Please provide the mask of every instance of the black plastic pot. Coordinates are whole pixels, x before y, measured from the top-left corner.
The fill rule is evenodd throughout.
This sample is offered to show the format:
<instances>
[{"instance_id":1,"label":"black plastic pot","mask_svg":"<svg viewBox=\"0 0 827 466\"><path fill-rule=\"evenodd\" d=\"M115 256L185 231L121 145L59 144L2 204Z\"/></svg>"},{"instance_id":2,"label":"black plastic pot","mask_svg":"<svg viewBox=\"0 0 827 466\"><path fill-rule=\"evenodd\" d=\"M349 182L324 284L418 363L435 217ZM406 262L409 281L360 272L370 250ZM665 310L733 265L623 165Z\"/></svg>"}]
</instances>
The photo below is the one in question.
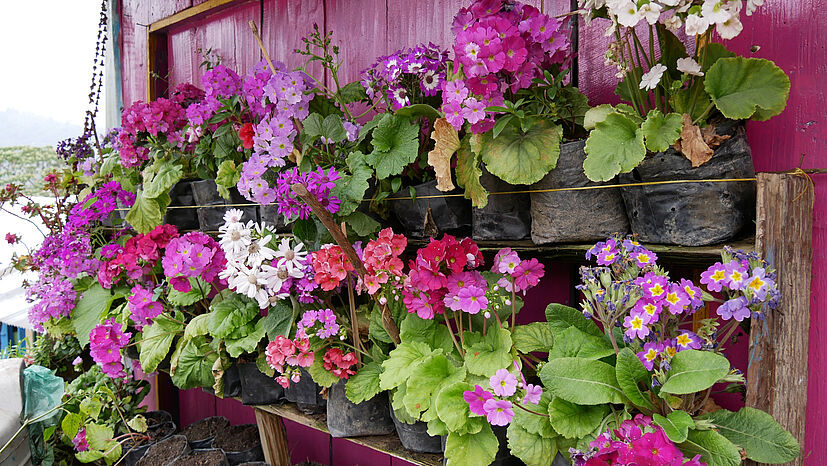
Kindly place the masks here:
<instances>
[{"instance_id":1,"label":"black plastic pot","mask_svg":"<svg viewBox=\"0 0 827 466\"><path fill-rule=\"evenodd\" d=\"M164 423L173 421L172 415L168 411L162 410L157 410L155 411L149 411L143 414L143 415L147 422L147 427L149 431Z\"/></svg>"},{"instance_id":2,"label":"black plastic pot","mask_svg":"<svg viewBox=\"0 0 827 466\"><path fill-rule=\"evenodd\" d=\"M528 238L531 233L531 197L529 193L488 195L486 207L474 208L472 212L472 237L476 240L519 240ZM480 182L489 193L523 191L528 188L524 185L513 185L505 182L490 173L483 167Z\"/></svg>"},{"instance_id":3,"label":"black plastic pot","mask_svg":"<svg viewBox=\"0 0 827 466\"><path fill-rule=\"evenodd\" d=\"M223 450L230 465L236 465L249 462L264 461L264 455L259 435L258 429L256 424L241 425L231 426L223 430L217 435L214 443L214 447ZM249 447L236 451L228 446L232 441L240 436L243 442Z\"/></svg>"},{"instance_id":4,"label":"black plastic pot","mask_svg":"<svg viewBox=\"0 0 827 466\"><path fill-rule=\"evenodd\" d=\"M259 222L258 211L258 207L254 205L239 207L227 207L228 204L234 205L239 204L253 204L252 202L242 197L236 188L230 189L230 198L228 201L219 195L215 181L211 180L202 180L193 182L193 192L196 203L200 206L215 206L213 207L199 207L197 210L197 219L201 231L217 231L219 227L224 224L224 215L227 210L231 208L242 210L244 214L243 221L253 220L255 222Z\"/></svg>"},{"instance_id":5,"label":"black plastic pot","mask_svg":"<svg viewBox=\"0 0 827 466\"><path fill-rule=\"evenodd\" d=\"M413 424L408 424L403 422L398 419L392 407L390 407L390 414L396 429L397 434L403 447L408 450L421 453L443 453L443 445L439 436L431 436L427 434L427 423L418 421Z\"/></svg>"},{"instance_id":6,"label":"black plastic pot","mask_svg":"<svg viewBox=\"0 0 827 466\"><path fill-rule=\"evenodd\" d=\"M241 397L243 405L254 405L275 404L284 401L284 390L282 386L278 384L274 378L260 372L255 363L237 365L240 377L241 389Z\"/></svg>"},{"instance_id":7,"label":"black plastic pot","mask_svg":"<svg viewBox=\"0 0 827 466\"><path fill-rule=\"evenodd\" d=\"M754 221L756 190L754 182L711 182L652 185L621 188L622 194L633 232L643 242L697 246L722 243L735 237ZM709 161L694 169L687 158L673 149L650 156L630 173L621 175L622 183L676 180L691 180L737 178L751 178L755 176L750 147L746 138L745 127L742 122L725 121L716 128L717 133L732 136L718 147Z\"/></svg>"},{"instance_id":8,"label":"black plastic pot","mask_svg":"<svg viewBox=\"0 0 827 466\"><path fill-rule=\"evenodd\" d=\"M139 466L156 466L168 464L178 457L189 453L190 449L186 437L179 435L173 435L152 445L143 456L136 464ZM169 450L163 452L158 450Z\"/></svg>"},{"instance_id":9,"label":"black plastic pot","mask_svg":"<svg viewBox=\"0 0 827 466\"><path fill-rule=\"evenodd\" d=\"M471 229L471 202L463 197L431 197L421 198L425 196L443 196L447 194L462 194L461 190L456 190L446 193L439 191L436 187L436 181L431 181L426 183L415 186L416 194L416 199L391 200L391 206L396 217L408 236L419 238L427 236L425 230L426 214L430 208L431 216L439 237L444 233L460 236L467 236ZM390 199L410 197L409 190L403 189Z\"/></svg>"},{"instance_id":10,"label":"black plastic pot","mask_svg":"<svg viewBox=\"0 0 827 466\"><path fill-rule=\"evenodd\" d=\"M188 180L183 180L175 184L169 191L170 199L170 203L167 209L164 219L165 223L173 225L177 227L179 231L184 230L197 230L199 225L196 211L192 206L196 205L193 191L195 182ZM175 208L177 207L190 207L188 208Z\"/></svg>"},{"instance_id":11,"label":"black plastic pot","mask_svg":"<svg viewBox=\"0 0 827 466\"><path fill-rule=\"evenodd\" d=\"M620 189L614 188L587 190L531 193L531 239L536 244L542 244L572 242L589 242L603 239L615 233L626 234L630 229ZM534 190L567 188L616 184L616 180L604 183L591 182L583 173L583 162L586 156L584 149L585 141L577 141L561 145L560 155L556 167L540 181L530 187Z\"/></svg>"},{"instance_id":12,"label":"black plastic pot","mask_svg":"<svg viewBox=\"0 0 827 466\"><path fill-rule=\"evenodd\" d=\"M226 417L220 416L215 416L202 419L181 430L180 434L186 436L191 448L194 450L211 448L218 432L229 426L229 421ZM201 435L202 438L195 438L195 432L205 424L214 424L213 432L205 437Z\"/></svg>"},{"instance_id":13,"label":"black plastic pot","mask_svg":"<svg viewBox=\"0 0 827 466\"><path fill-rule=\"evenodd\" d=\"M171 466L192 466L208 464L212 466L229 466L230 464L226 455L221 449L199 449L180 456L168 465Z\"/></svg>"},{"instance_id":14,"label":"black plastic pot","mask_svg":"<svg viewBox=\"0 0 827 466\"><path fill-rule=\"evenodd\" d=\"M133 448L131 443L126 442L123 447L124 457L123 463L129 466L135 466L139 461L153 445L157 443L173 436L176 432L176 426L172 419L171 414L166 411L152 411L144 414L147 420L147 435L151 438L146 442Z\"/></svg>"},{"instance_id":15,"label":"black plastic pot","mask_svg":"<svg viewBox=\"0 0 827 466\"><path fill-rule=\"evenodd\" d=\"M224 397L236 397L241 395L242 389L239 369L237 364L233 363L224 373Z\"/></svg>"},{"instance_id":16,"label":"black plastic pot","mask_svg":"<svg viewBox=\"0 0 827 466\"><path fill-rule=\"evenodd\" d=\"M309 373L305 370L301 368L301 378L299 382L291 382L288 388L284 389L285 398L289 401L296 403L299 409L308 414L317 414L326 412L327 401L321 394L321 387L313 381Z\"/></svg>"},{"instance_id":17,"label":"black plastic pot","mask_svg":"<svg viewBox=\"0 0 827 466\"><path fill-rule=\"evenodd\" d=\"M387 392L382 392L369 400L356 404L347 399L345 391L345 380L340 380L329 389L327 407L327 426L331 436L335 438L380 435L386 435L395 432L394 423L390 415Z\"/></svg>"},{"instance_id":18,"label":"black plastic pot","mask_svg":"<svg viewBox=\"0 0 827 466\"><path fill-rule=\"evenodd\" d=\"M288 233L292 231L293 225L292 223L288 224L284 221L284 216L278 213L276 204L272 204L268 205L262 205L258 207L260 221L274 228L277 233Z\"/></svg>"}]
</instances>

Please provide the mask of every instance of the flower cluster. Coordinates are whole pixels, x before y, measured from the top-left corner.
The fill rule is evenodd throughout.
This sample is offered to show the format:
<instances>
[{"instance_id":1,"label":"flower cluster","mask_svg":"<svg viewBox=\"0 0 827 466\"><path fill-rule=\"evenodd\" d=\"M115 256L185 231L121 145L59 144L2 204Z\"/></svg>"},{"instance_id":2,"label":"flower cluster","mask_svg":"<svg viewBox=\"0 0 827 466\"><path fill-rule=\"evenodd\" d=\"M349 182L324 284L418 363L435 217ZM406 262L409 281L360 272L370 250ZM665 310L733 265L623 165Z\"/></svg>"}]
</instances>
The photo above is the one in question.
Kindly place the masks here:
<instances>
[{"instance_id":1,"label":"flower cluster","mask_svg":"<svg viewBox=\"0 0 827 466\"><path fill-rule=\"evenodd\" d=\"M311 255L311 260L315 282L320 285L321 289L325 291L331 291L337 288L342 281L346 278L348 273L354 270L353 266L350 261L345 255L340 246L331 244L324 244L318 251L314 251Z\"/></svg>"},{"instance_id":2,"label":"flower cluster","mask_svg":"<svg viewBox=\"0 0 827 466\"><path fill-rule=\"evenodd\" d=\"M355 353L345 353L339 348L329 348L323 356L323 365L324 369L330 372L334 375L342 379L347 379L352 375L356 374L355 370L351 369L357 362Z\"/></svg>"},{"instance_id":3,"label":"flower cluster","mask_svg":"<svg viewBox=\"0 0 827 466\"><path fill-rule=\"evenodd\" d=\"M764 318L767 310L777 309L780 298L780 292L776 284L777 278L775 271L769 268L769 264L754 253L748 253L727 248L722 255L725 262L717 262L702 273L700 282L705 285L709 291L721 292L728 298L717 310L717 314L724 320L734 319L739 322L748 317Z\"/></svg>"},{"instance_id":4,"label":"flower cluster","mask_svg":"<svg viewBox=\"0 0 827 466\"><path fill-rule=\"evenodd\" d=\"M326 210L332 214L339 211L340 200L332 194L332 190L335 186L335 181L341 178L339 174L332 166L327 172L321 168L306 173L299 171L296 166L290 170L280 173L276 183L276 188L273 195L276 203L278 212L288 218L297 217L303 219L309 218L312 211L310 207L293 193L292 186L297 183L304 185Z\"/></svg>"},{"instance_id":5,"label":"flower cluster","mask_svg":"<svg viewBox=\"0 0 827 466\"><path fill-rule=\"evenodd\" d=\"M698 466L705 465L698 454L690 459L684 458L683 454L666 435L663 429L654 423L650 417L639 414L632 420L624 420L617 429L603 433L589 443L591 450L584 452L572 448L570 452L573 466L582 466L615 465L621 466L630 465Z\"/></svg>"},{"instance_id":6,"label":"flower cluster","mask_svg":"<svg viewBox=\"0 0 827 466\"><path fill-rule=\"evenodd\" d=\"M150 149L148 145L151 136L153 141L161 143L165 141L175 146L179 146L184 142L180 131L187 123L185 109L177 102L164 98L159 98L151 102L136 101L123 112L121 126L117 139L117 146L122 163L127 167L137 167L148 160Z\"/></svg>"},{"instance_id":7,"label":"flower cluster","mask_svg":"<svg viewBox=\"0 0 827 466\"><path fill-rule=\"evenodd\" d=\"M144 326L148 326L152 324L152 320L163 312L163 307L161 303L153 299L153 294L152 290L144 288L139 285L135 285L131 290L132 294L128 298L128 304L131 315L130 316L131 320L135 323L135 327L140 331Z\"/></svg>"},{"instance_id":8,"label":"flower cluster","mask_svg":"<svg viewBox=\"0 0 827 466\"><path fill-rule=\"evenodd\" d=\"M224 253L215 240L202 232L194 231L181 236L171 239L166 248L162 263L164 274L169 280L170 285L178 292L186 293L191 290L191 278L200 278L209 283L217 280L220 272L224 270L226 262Z\"/></svg>"},{"instance_id":9,"label":"flower cluster","mask_svg":"<svg viewBox=\"0 0 827 466\"><path fill-rule=\"evenodd\" d=\"M446 76L447 51L440 50L438 46L430 43L398 51L388 56L379 57L375 63L361 72L362 84L369 97L384 99L389 102L391 107L396 110L417 102L416 95L421 94L428 97L435 96L441 88Z\"/></svg>"},{"instance_id":10,"label":"flower cluster","mask_svg":"<svg viewBox=\"0 0 827 466\"><path fill-rule=\"evenodd\" d=\"M443 93L443 111L450 124L458 131L466 121L471 123L471 132L480 133L490 130L494 124L493 117L485 112L485 107L502 104L504 92L509 89L513 92L529 87L533 79L539 77L543 70L555 63L562 63L567 59L568 42L560 21L541 13L536 8L517 2L505 2L501 0L476 0L470 7L460 9L453 22L452 30L456 37L453 48L456 63L461 65L465 80L446 84Z\"/></svg>"},{"instance_id":11,"label":"flower cluster","mask_svg":"<svg viewBox=\"0 0 827 466\"><path fill-rule=\"evenodd\" d=\"M102 324L97 325L91 332L89 336L90 344L90 354L93 359L101 368L102 372L112 378L122 378L126 377L121 358L121 350L128 342L132 334L124 331L124 327L113 319L108 319Z\"/></svg>"},{"instance_id":12,"label":"flower cluster","mask_svg":"<svg viewBox=\"0 0 827 466\"><path fill-rule=\"evenodd\" d=\"M76 452L81 452L89 450L89 447L86 436L86 428L84 427L77 431L77 433L73 439L72 437L72 443L74 448Z\"/></svg>"},{"instance_id":13,"label":"flower cluster","mask_svg":"<svg viewBox=\"0 0 827 466\"><path fill-rule=\"evenodd\" d=\"M476 385L473 391L465 391L462 396L469 405L469 410L476 415L484 416L490 424L498 426L506 426L512 421L514 414L512 401L497 398L510 398L518 394L518 388L522 389L523 393L522 399L513 401L523 404L538 404L542 395L542 387L531 384L527 384L515 360L514 366L520 377L519 383L517 377L506 369L499 369L489 380L490 391L483 389L480 385Z\"/></svg>"},{"instance_id":14,"label":"flower cluster","mask_svg":"<svg viewBox=\"0 0 827 466\"><path fill-rule=\"evenodd\" d=\"M280 385L287 389L291 381L295 383L301 381L301 373L299 368L310 367L314 361L314 352L310 350L310 344L307 338L298 339L294 341L279 335L275 340L269 343L264 354L269 365L280 374L276 379Z\"/></svg>"},{"instance_id":15,"label":"flower cluster","mask_svg":"<svg viewBox=\"0 0 827 466\"><path fill-rule=\"evenodd\" d=\"M116 243L104 246L101 250L101 265L97 273L98 282L105 288L110 288L124 277L138 283L142 283L145 276L149 274L162 256L162 252L167 246L171 240L178 237L177 229L173 225L163 224L156 227L150 232L146 234L140 234L128 239L122 247Z\"/></svg>"},{"instance_id":16,"label":"flower cluster","mask_svg":"<svg viewBox=\"0 0 827 466\"><path fill-rule=\"evenodd\" d=\"M309 310L304 312L301 319L297 324L297 338L307 338L314 335L319 338L322 339L338 336L340 331L340 326L336 321L335 313L330 309L322 310Z\"/></svg>"},{"instance_id":17,"label":"flower cluster","mask_svg":"<svg viewBox=\"0 0 827 466\"><path fill-rule=\"evenodd\" d=\"M358 287L367 291L371 295L375 295L393 276L395 280L394 286L399 283L403 274L403 262L399 257L407 246L407 239L402 234L394 234L392 228L386 228L380 231L377 239L369 241L362 251L361 258L367 271L364 281L360 278Z\"/></svg>"}]
</instances>

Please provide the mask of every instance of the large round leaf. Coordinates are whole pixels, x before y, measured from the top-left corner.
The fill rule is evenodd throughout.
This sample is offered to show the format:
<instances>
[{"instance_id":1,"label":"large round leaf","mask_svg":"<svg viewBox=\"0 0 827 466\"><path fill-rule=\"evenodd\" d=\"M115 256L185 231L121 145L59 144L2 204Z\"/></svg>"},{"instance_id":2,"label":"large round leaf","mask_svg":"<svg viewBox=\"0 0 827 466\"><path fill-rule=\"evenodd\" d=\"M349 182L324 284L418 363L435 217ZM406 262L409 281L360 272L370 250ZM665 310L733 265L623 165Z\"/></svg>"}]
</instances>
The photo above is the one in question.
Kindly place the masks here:
<instances>
[{"instance_id":1,"label":"large round leaf","mask_svg":"<svg viewBox=\"0 0 827 466\"><path fill-rule=\"evenodd\" d=\"M542 416L534 414L522 409L516 408L514 411L515 415L512 423L518 425L530 433L538 435L545 438L554 438L559 436L552 426L548 416ZM537 405L531 404L523 404L523 406L532 411L539 413L548 413L549 409L549 405L553 398L551 394L548 390L544 390L541 397L540 401Z\"/></svg>"},{"instance_id":2,"label":"large round leaf","mask_svg":"<svg viewBox=\"0 0 827 466\"><path fill-rule=\"evenodd\" d=\"M800 454L800 447L794 436L786 430L769 414L754 408L745 407L737 412L721 410L710 413L708 417L717 426L719 433L735 444L743 448L748 458L757 462L777 464L790 462Z\"/></svg>"},{"instance_id":3,"label":"large round leaf","mask_svg":"<svg viewBox=\"0 0 827 466\"><path fill-rule=\"evenodd\" d=\"M658 152L667 150L670 146L676 142L680 136L683 126L681 114L673 113L669 113L665 115L660 111L655 109L649 112L646 119L641 126L647 149L653 152Z\"/></svg>"},{"instance_id":4,"label":"large round leaf","mask_svg":"<svg viewBox=\"0 0 827 466\"><path fill-rule=\"evenodd\" d=\"M499 443L490 426L491 425L485 424L480 432L473 434L465 434L461 435L453 432L448 433L445 450L445 456L448 466L471 466L488 465L494 460L499 447Z\"/></svg>"},{"instance_id":5,"label":"large round leaf","mask_svg":"<svg viewBox=\"0 0 827 466\"><path fill-rule=\"evenodd\" d=\"M514 184L531 184L540 180L551 170L555 168L559 157L562 132L561 126L553 125L549 120L540 120L525 133L514 125L508 125L495 139L490 133L484 136L481 153L482 159L490 173L509 183Z\"/></svg>"},{"instance_id":6,"label":"large round leaf","mask_svg":"<svg viewBox=\"0 0 827 466\"><path fill-rule=\"evenodd\" d=\"M585 406L572 403L566 401L561 398L557 397L551 403L548 408L551 423L555 431L568 438L580 438L593 431L599 426L608 412L608 407L604 405Z\"/></svg>"},{"instance_id":7,"label":"large round leaf","mask_svg":"<svg viewBox=\"0 0 827 466\"><path fill-rule=\"evenodd\" d=\"M586 176L593 181L609 181L621 172L629 172L642 162L646 154L644 143L643 132L633 120L627 116L616 113L611 113L602 121L597 123L586 142L585 151L588 154L583 165Z\"/></svg>"},{"instance_id":8,"label":"large round leaf","mask_svg":"<svg viewBox=\"0 0 827 466\"><path fill-rule=\"evenodd\" d=\"M533 466L551 466L557 453L557 441L553 438L547 438L530 432L513 422L508 428L507 433L508 443L511 453L519 458L528 465Z\"/></svg>"},{"instance_id":9,"label":"large round leaf","mask_svg":"<svg viewBox=\"0 0 827 466\"><path fill-rule=\"evenodd\" d=\"M618 384L631 402L639 407L643 407L654 410L651 400L640 388L640 383L643 382L648 387L651 382L651 376L635 353L628 348L623 348L618 354L616 360L616 376Z\"/></svg>"},{"instance_id":10,"label":"large round leaf","mask_svg":"<svg viewBox=\"0 0 827 466\"><path fill-rule=\"evenodd\" d=\"M680 444L679 447L686 457L692 457L697 454L701 454L701 459L709 466L737 466L741 465L741 457L738 447L714 430L690 430L688 434L688 438L686 442Z\"/></svg>"},{"instance_id":11,"label":"large round leaf","mask_svg":"<svg viewBox=\"0 0 827 466\"><path fill-rule=\"evenodd\" d=\"M607 403L622 403L624 399L623 393L616 380L614 367L601 361L576 358L558 358L550 361L544 365L540 372L540 377L544 384L554 395L572 403L584 405L593 405Z\"/></svg>"},{"instance_id":12,"label":"large round leaf","mask_svg":"<svg viewBox=\"0 0 827 466\"><path fill-rule=\"evenodd\" d=\"M440 420L444 422L448 430L462 434L479 432L486 421L483 417L474 415L470 412L469 405L464 399L463 395L465 391L474 391L474 386L466 382L458 381L445 386L437 395L435 404L436 412Z\"/></svg>"},{"instance_id":13,"label":"large round leaf","mask_svg":"<svg viewBox=\"0 0 827 466\"><path fill-rule=\"evenodd\" d=\"M777 66L769 60L755 58L734 57L719 59L707 72L705 78L705 88L718 109L725 117L733 119L745 119L766 120L782 112L786 105L790 89L790 78Z\"/></svg>"},{"instance_id":14,"label":"large round leaf","mask_svg":"<svg viewBox=\"0 0 827 466\"><path fill-rule=\"evenodd\" d=\"M675 394L687 394L699 392L710 387L729 373L730 367L729 361L723 356L712 352L695 350L688 350L677 353L671 362L671 368L668 372L666 381L661 388L661 392Z\"/></svg>"}]
</instances>

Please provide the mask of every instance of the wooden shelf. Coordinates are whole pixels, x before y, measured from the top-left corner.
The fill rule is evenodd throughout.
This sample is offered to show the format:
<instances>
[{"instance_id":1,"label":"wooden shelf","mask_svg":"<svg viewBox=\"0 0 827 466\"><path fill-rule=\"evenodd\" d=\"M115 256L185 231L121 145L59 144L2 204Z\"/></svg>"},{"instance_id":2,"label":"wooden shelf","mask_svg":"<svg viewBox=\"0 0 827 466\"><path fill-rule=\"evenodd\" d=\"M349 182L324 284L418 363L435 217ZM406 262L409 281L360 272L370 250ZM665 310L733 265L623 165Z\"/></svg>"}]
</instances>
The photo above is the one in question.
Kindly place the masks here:
<instances>
[{"instance_id":1,"label":"wooden shelf","mask_svg":"<svg viewBox=\"0 0 827 466\"><path fill-rule=\"evenodd\" d=\"M346 440L412 463L416 465L427 466L442 466L443 457L439 454L427 454L412 452L403 448L399 439L395 433L389 435L346 438ZM253 406L257 409L292 421L322 432L328 433L325 414L307 414L303 412L293 403L287 403L282 405L265 405Z\"/></svg>"}]
</instances>

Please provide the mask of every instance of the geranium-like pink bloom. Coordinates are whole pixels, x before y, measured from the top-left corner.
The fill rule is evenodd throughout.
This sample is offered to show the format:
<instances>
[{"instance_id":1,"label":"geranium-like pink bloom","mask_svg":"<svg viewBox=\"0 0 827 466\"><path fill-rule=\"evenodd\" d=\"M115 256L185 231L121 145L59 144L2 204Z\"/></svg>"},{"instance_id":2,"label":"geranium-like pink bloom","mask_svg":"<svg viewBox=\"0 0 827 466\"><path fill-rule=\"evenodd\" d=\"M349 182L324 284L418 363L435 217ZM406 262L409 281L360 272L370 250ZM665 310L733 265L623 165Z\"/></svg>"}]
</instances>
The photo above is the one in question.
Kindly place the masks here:
<instances>
[{"instance_id":1,"label":"geranium-like pink bloom","mask_svg":"<svg viewBox=\"0 0 827 466\"><path fill-rule=\"evenodd\" d=\"M459 299L459 305L461 310L470 314L476 314L488 307L488 301L485 295L485 290L476 286L469 286L460 290L457 295Z\"/></svg>"},{"instance_id":2,"label":"geranium-like pink bloom","mask_svg":"<svg viewBox=\"0 0 827 466\"><path fill-rule=\"evenodd\" d=\"M711 291L720 292L725 284L727 279L726 268L722 263L716 262L715 264L709 267L706 271L702 272L700 283L705 285Z\"/></svg>"},{"instance_id":3,"label":"geranium-like pink bloom","mask_svg":"<svg viewBox=\"0 0 827 466\"><path fill-rule=\"evenodd\" d=\"M112 317L103 323L96 326L90 333L90 354L95 362L101 366L102 372L112 378L122 378L126 376L121 360L121 350L128 342L131 336L130 332L123 332L124 325L118 324Z\"/></svg>"},{"instance_id":4,"label":"geranium-like pink bloom","mask_svg":"<svg viewBox=\"0 0 827 466\"><path fill-rule=\"evenodd\" d=\"M489 380L489 384L496 395L508 397L512 395L516 392L517 384L517 378L507 370L503 368L498 370Z\"/></svg>"},{"instance_id":5,"label":"geranium-like pink bloom","mask_svg":"<svg viewBox=\"0 0 827 466\"><path fill-rule=\"evenodd\" d=\"M469 404L469 409L472 413L483 416L487 414L483 407L484 403L493 398L493 394L483 389L480 385L475 385L475 389L472 391L464 391L463 396L464 400Z\"/></svg>"},{"instance_id":6,"label":"geranium-like pink bloom","mask_svg":"<svg viewBox=\"0 0 827 466\"><path fill-rule=\"evenodd\" d=\"M79 430L76 435L72 440L72 443L76 451L79 452L88 451L89 447L86 436L86 431L85 427Z\"/></svg>"},{"instance_id":7,"label":"geranium-like pink bloom","mask_svg":"<svg viewBox=\"0 0 827 466\"><path fill-rule=\"evenodd\" d=\"M281 373L284 371L283 365L286 361L287 357L294 355L296 350L296 346L292 340L288 339L281 335L280 335L274 340L269 343L265 351L265 356L266 360L270 366Z\"/></svg>"},{"instance_id":8,"label":"geranium-like pink bloom","mask_svg":"<svg viewBox=\"0 0 827 466\"><path fill-rule=\"evenodd\" d=\"M536 258L531 258L533 259L524 260L516 267L513 273L514 281L516 288L521 291L524 291L537 285L544 274L544 265L539 262Z\"/></svg>"},{"instance_id":9,"label":"geranium-like pink bloom","mask_svg":"<svg viewBox=\"0 0 827 466\"><path fill-rule=\"evenodd\" d=\"M543 391L542 387L535 385L531 384L527 384L525 388L526 393L522 401L525 404L529 403L534 404L539 404Z\"/></svg>"},{"instance_id":10,"label":"geranium-like pink bloom","mask_svg":"<svg viewBox=\"0 0 827 466\"><path fill-rule=\"evenodd\" d=\"M483 404L487 421L492 425L501 426L505 426L509 424L514 417L514 413L512 409L512 403L506 400L490 399Z\"/></svg>"},{"instance_id":11,"label":"geranium-like pink bloom","mask_svg":"<svg viewBox=\"0 0 827 466\"><path fill-rule=\"evenodd\" d=\"M153 295L152 291L145 289L138 285L132 288L132 294L128 299L128 304L131 315L130 318L135 322L136 326L139 330L144 326L151 325L153 319L162 313L163 307L160 302L153 300Z\"/></svg>"}]
</instances>

